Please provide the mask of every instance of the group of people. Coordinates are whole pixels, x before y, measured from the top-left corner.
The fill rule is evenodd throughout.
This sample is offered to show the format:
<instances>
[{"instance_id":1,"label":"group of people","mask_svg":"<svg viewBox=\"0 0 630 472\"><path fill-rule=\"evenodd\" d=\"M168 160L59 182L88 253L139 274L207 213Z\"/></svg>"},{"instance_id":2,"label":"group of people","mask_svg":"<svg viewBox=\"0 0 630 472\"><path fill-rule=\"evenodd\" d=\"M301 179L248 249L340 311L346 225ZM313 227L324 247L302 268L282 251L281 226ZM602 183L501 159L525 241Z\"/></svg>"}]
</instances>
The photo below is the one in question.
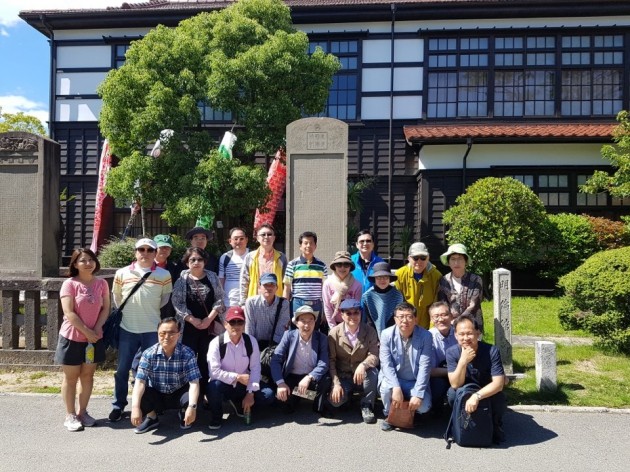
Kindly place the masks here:
<instances>
[{"instance_id":1,"label":"group of people","mask_svg":"<svg viewBox=\"0 0 630 472\"><path fill-rule=\"evenodd\" d=\"M429 260L429 251L422 241L410 245L407 264L394 272L374 251L374 235L365 229L357 235L355 255L339 250L329 265L316 257L317 235L309 230L299 235L299 256L291 260L274 248L275 229L266 223L255 231L259 247L249 252L246 232L241 228L230 229L228 241L232 249L218 259L204 250L213 233L199 226L186 233L191 244L179 264L169 260L173 240L166 234L137 240L133 264L116 271L112 291L115 307L124 303L113 403L109 421L120 421L127 403L129 372L133 372L131 420L137 434L152 430L159 425L158 414L167 409L178 409L181 428L186 429L195 421L198 404L210 411L210 429L222 427L224 403L249 423L253 409L279 402L282 410L290 414L301 397L312 399L314 412L331 417L358 392L360 413L365 423L376 423L375 402L380 395L383 405L383 431L394 429L387 418L392 410L404 407L421 415L453 403L455 389L474 381L482 387L466 404L467 411L474 411L481 398L492 397L497 441L502 434L501 417L505 407L503 372L498 349L481 341L483 331L481 278L465 269L471 262L464 245L452 244L440 260L452 270L444 277ZM61 290L64 319L56 355L64 371L63 395L67 410L65 427L73 432L94 424L87 410L95 364L105 359L101 330L110 310L107 284L93 276L99 267L97 256L88 249L76 249L70 263L70 277ZM75 402L77 380L82 385L77 409Z\"/></svg>"}]
</instances>

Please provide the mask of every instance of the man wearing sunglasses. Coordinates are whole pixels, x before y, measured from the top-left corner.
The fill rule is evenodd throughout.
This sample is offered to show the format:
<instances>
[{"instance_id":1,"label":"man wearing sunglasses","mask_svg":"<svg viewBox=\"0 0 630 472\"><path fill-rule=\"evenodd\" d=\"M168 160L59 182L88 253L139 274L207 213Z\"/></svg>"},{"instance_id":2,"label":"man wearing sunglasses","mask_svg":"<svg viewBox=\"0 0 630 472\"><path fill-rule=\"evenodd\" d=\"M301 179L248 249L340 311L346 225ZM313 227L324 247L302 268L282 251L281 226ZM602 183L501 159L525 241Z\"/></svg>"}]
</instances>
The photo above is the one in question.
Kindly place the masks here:
<instances>
[{"instance_id":1,"label":"man wearing sunglasses","mask_svg":"<svg viewBox=\"0 0 630 472\"><path fill-rule=\"evenodd\" d=\"M135 243L135 260L132 264L117 271L114 279L112 292L115 305L120 306L123 300L129 299L124 307L120 330L120 335L118 351L118 363L115 375L115 386L113 408L109 415L109 421L116 422L122 418L124 409L127 403L129 372L138 349L146 350L158 342L158 337L155 328L160 321L160 308L168 302L172 289L172 282L170 273L166 270L157 266L155 261L157 249L157 244L152 239L142 238ZM132 290L147 272L151 273L141 286L129 297Z\"/></svg>"},{"instance_id":2,"label":"man wearing sunglasses","mask_svg":"<svg viewBox=\"0 0 630 472\"><path fill-rule=\"evenodd\" d=\"M402 293L405 300L416 308L417 312L417 324L422 327L428 330L430 325L430 320L428 307L437 300L440 279L442 275L439 271L429 260L429 253L425 244L421 242L415 242L410 246L408 254L408 264L400 268L396 272L397 280L395 283L396 288Z\"/></svg>"},{"instance_id":3,"label":"man wearing sunglasses","mask_svg":"<svg viewBox=\"0 0 630 472\"><path fill-rule=\"evenodd\" d=\"M274 392L268 387L260 388L260 381L261 372L259 347L256 339L244 333L245 325L245 315L243 309L238 306L232 306L227 311L224 324L226 332L211 341L207 357L210 374L210 380L206 389L209 407L211 411L210 429L217 430L222 426L223 416L222 404L224 400L228 400L237 417L251 417L251 410L254 405L268 405L274 402Z\"/></svg>"},{"instance_id":4,"label":"man wearing sunglasses","mask_svg":"<svg viewBox=\"0 0 630 472\"><path fill-rule=\"evenodd\" d=\"M352 272L353 277L361 283L363 288L362 293L364 293L373 286L373 282L368 277L373 274L375 264L384 261L381 257L376 254L375 250L375 242L373 234L370 230L364 229L359 232L356 241L357 252L350 257L355 267Z\"/></svg>"}]
</instances>

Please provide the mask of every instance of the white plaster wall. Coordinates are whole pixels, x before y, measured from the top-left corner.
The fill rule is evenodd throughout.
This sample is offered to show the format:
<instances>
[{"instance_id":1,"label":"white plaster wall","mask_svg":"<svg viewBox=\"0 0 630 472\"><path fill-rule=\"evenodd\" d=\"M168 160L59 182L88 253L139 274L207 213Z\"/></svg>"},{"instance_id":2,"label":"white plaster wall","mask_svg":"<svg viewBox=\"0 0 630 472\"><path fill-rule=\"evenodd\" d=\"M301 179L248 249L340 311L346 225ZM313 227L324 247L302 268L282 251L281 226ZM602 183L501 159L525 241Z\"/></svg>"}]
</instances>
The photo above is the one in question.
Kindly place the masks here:
<instances>
[{"instance_id":1,"label":"white plaster wall","mask_svg":"<svg viewBox=\"0 0 630 472\"><path fill-rule=\"evenodd\" d=\"M110 45L97 45L93 46L60 46L57 50L57 68L61 69L68 68L80 68L97 67L110 68L112 64L112 49Z\"/></svg>"},{"instance_id":2,"label":"white plaster wall","mask_svg":"<svg viewBox=\"0 0 630 472\"><path fill-rule=\"evenodd\" d=\"M362 44L363 50L362 63L391 63L391 44L390 40L366 40Z\"/></svg>"},{"instance_id":3,"label":"white plaster wall","mask_svg":"<svg viewBox=\"0 0 630 472\"><path fill-rule=\"evenodd\" d=\"M590 17L538 18L514 18L486 20L482 19L456 20L396 21L395 26L395 32L407 32L416 33L419 29L426 30L449 30L495 28L523 28L554 27L597 26L630 25L630 15L609 17L604 16L598 17ZM368 31L372 33L391 33L391 21L383 22L359 23L334 23L298 25L299 29L307 33L348 32Z\"/></svg>"},{"instance_id":4,"label":"white plaster wall","mask_svg":"<svg viewBox=\"0 0 630 472\"><path fill-rule=\"evenodd\" d=\"M590 143L526 144L473 144L467 159L467 168L487 168L498 165L505 166L552 166L575 165L604 165L608 163L601 156L601 143ZM419 158L419 170L448 169L461 169L467 146L463 144L455 145L426 145L422 147Z\"/></svg>"},{"instance_id":5,"label":"white plaster wall","mask_svg":"<svg viewBox=\"0 0 630 472\"><path fill-rule=\"evenodd\" d=\"M422 91L422 68L418 67L408 67L404 68L394 68L394 91Z\"/></svg>"},{"instance_id":6,"label":"white plaster wall","mask_svg":"<svg viewBox=\"0 0 630 472\"><path fill-rule=\"evenodd\" d=\"M391 70L388 68L367 68L362 70L362 91L367 92L389 92L390 88L390 82Z\"/></svg>"},{"instance_id":7,"label":"white plaster wall","mask_svg":"<svg viewBox=\"0 0 630 472\"><path fill-rule=\"evenodd\" d=\"M60 121L64 122L73 121L97 121L102 107L102 101L98 99L83 100L79 99L61 99L56 101L56 114L55 121Z\"/></svg>"},{"instance_id":8,"label":"white plaster wall","mask_svg":"<svg viewBox=\"0 0 630 472\"><path fill-rule=\"evenodd\" d=\"M390 107L390 100L388 96L386 97L363 97L361 100L361 120L380 119L389 119Z\"/></svg>"},{"instance_id":9,"label":"white plaster wall","mask_svg":"<svg viewBox=\"0 0 630 472\"><path fill-rule=\"evenodd\" d=\"M61 95L71 95L96 94L97 86L104 80L107 73L103 72L75 73L64 73L62 72L57 74L56 94Z\"/></svg>"},{"instance_id":10,"label":"white plaster wall","mask_svg":"<svg viewBox=\"0 0 630 472\"><path fill-rule=\"evenodd\" d=\"M393 119L416 119L421 117L422 105L422 96L394 96Z\"/></svg>"},{"instance_id":11,"label":"white plaster wall","mask_svg":"<svg viewBox=\"0 0 630 472\"><path fill-rule=\"evenodd\" d=\"M93 39L102 40L104 36L121 37L127 36L131 37L142 36L146 35L151 30L148 28L142 28L114 28L104 29L82 30L55 30L55 40L78 40Z\"/></svg>"},{"instance_id":12,"label":"white plaster wall","mask_svg":"<svg viewBox=\"0 0 630 472\"><path fill-rule=\"evenodd\" d=\"M394 58L396 63L405 62L418 62L423 61L424 45L424 41L421 39L399 39L394 41Z\"/></svg>"}]
</instances>

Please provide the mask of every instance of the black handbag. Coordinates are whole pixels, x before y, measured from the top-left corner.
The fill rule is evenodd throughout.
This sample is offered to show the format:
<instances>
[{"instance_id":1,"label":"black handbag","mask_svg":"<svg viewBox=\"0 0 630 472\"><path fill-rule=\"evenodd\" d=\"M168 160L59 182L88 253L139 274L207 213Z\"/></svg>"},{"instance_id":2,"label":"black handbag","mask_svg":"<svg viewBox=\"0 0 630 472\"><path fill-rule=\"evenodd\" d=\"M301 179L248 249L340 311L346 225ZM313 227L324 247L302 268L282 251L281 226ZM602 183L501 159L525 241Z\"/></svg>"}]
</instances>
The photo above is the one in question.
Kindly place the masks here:
<instances>
[{"instance_id":1,"label":"black handbag","mask_svg":"<svg viewBox=\"0 0 630 472\"><path fill-rule=\"evenodd\" d=\"M274 353L277 343L275 343L273 339L276 329L279 318L279 316L283 302L285 299L279 296L279 300L276 312L273 326L269 343L260 353L261 377L265 377L267 379L271 379L271 359Z\"/></svg>"},{"instance_id":2,"label":"black handbag","mask_svg":"<svg viewBox=\"0 0 630 472\"><path fill-rule=\"evenodd\" d=\"M114 349L118 349L119 343L120 325L122 320L124 306L130 298L148 278L152 274L149 270L136 284L128 295L119 307L113 309L103 326L103 342L106 348L111 347Z\"/></svg>"}]
</instances>

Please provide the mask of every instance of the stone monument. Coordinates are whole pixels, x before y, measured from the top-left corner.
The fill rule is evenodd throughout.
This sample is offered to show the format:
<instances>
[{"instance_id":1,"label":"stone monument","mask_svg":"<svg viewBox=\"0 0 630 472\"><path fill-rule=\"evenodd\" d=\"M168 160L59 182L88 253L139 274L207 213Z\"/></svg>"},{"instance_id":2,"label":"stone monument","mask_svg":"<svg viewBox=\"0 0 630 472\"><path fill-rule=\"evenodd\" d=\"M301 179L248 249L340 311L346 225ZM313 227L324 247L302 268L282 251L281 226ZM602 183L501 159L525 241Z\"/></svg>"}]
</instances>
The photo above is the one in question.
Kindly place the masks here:
<instances>
[{"instance_id":1,"label":"stone monument","mask_svg":"<svg viewBox=\"0 0 630 472\"><path fill-rule=\"evenodd\" d=\"M59 198L60 146L56 142L34 134L23 132L0 133L0 215L0 263L0 277L14 276L19 277L58 277L60 261L60 242L61 231Z\"/></svg>"},{"instance_id":2,"label":"stone monument","mask_svg":"<svg viewBox=\"0 0 630 472\"><path fill-rule=\"evenodd\" d=\"M557 389L557 372L556 351L556 347L555 343L548 341L535 341L535 360L536 382L537 389L540 391L546 390L554 393Z\"/></svg>"},{"instance_id":3,"label":"stone monument","mask_svg":"<svg viewBox=\"0 0 630 472\"><path fill-rule=\"evenodd\" d=\"M289 259L299 256L298 236L305 231L315 231L318 236L318 245L316 256L328 264L333 258L335 252L347 249L347 179L348 127L344 122L329 118L305 118L290 123L287 127L287 181L286 204L286 254Z\"/></svg>"},{"instance_id":4,"label":"stone monument","mask_svg":"<svg viewBox=\"0 0 630 472\"><path fill-rule=\"evenodd\" d=\"M511 298L511 272L506 269L500 268L493 271L494 322L495 338L495 344L499 349L505 372L508 376L513 374L512 348Z\"/></svg>"}]
</instances>

